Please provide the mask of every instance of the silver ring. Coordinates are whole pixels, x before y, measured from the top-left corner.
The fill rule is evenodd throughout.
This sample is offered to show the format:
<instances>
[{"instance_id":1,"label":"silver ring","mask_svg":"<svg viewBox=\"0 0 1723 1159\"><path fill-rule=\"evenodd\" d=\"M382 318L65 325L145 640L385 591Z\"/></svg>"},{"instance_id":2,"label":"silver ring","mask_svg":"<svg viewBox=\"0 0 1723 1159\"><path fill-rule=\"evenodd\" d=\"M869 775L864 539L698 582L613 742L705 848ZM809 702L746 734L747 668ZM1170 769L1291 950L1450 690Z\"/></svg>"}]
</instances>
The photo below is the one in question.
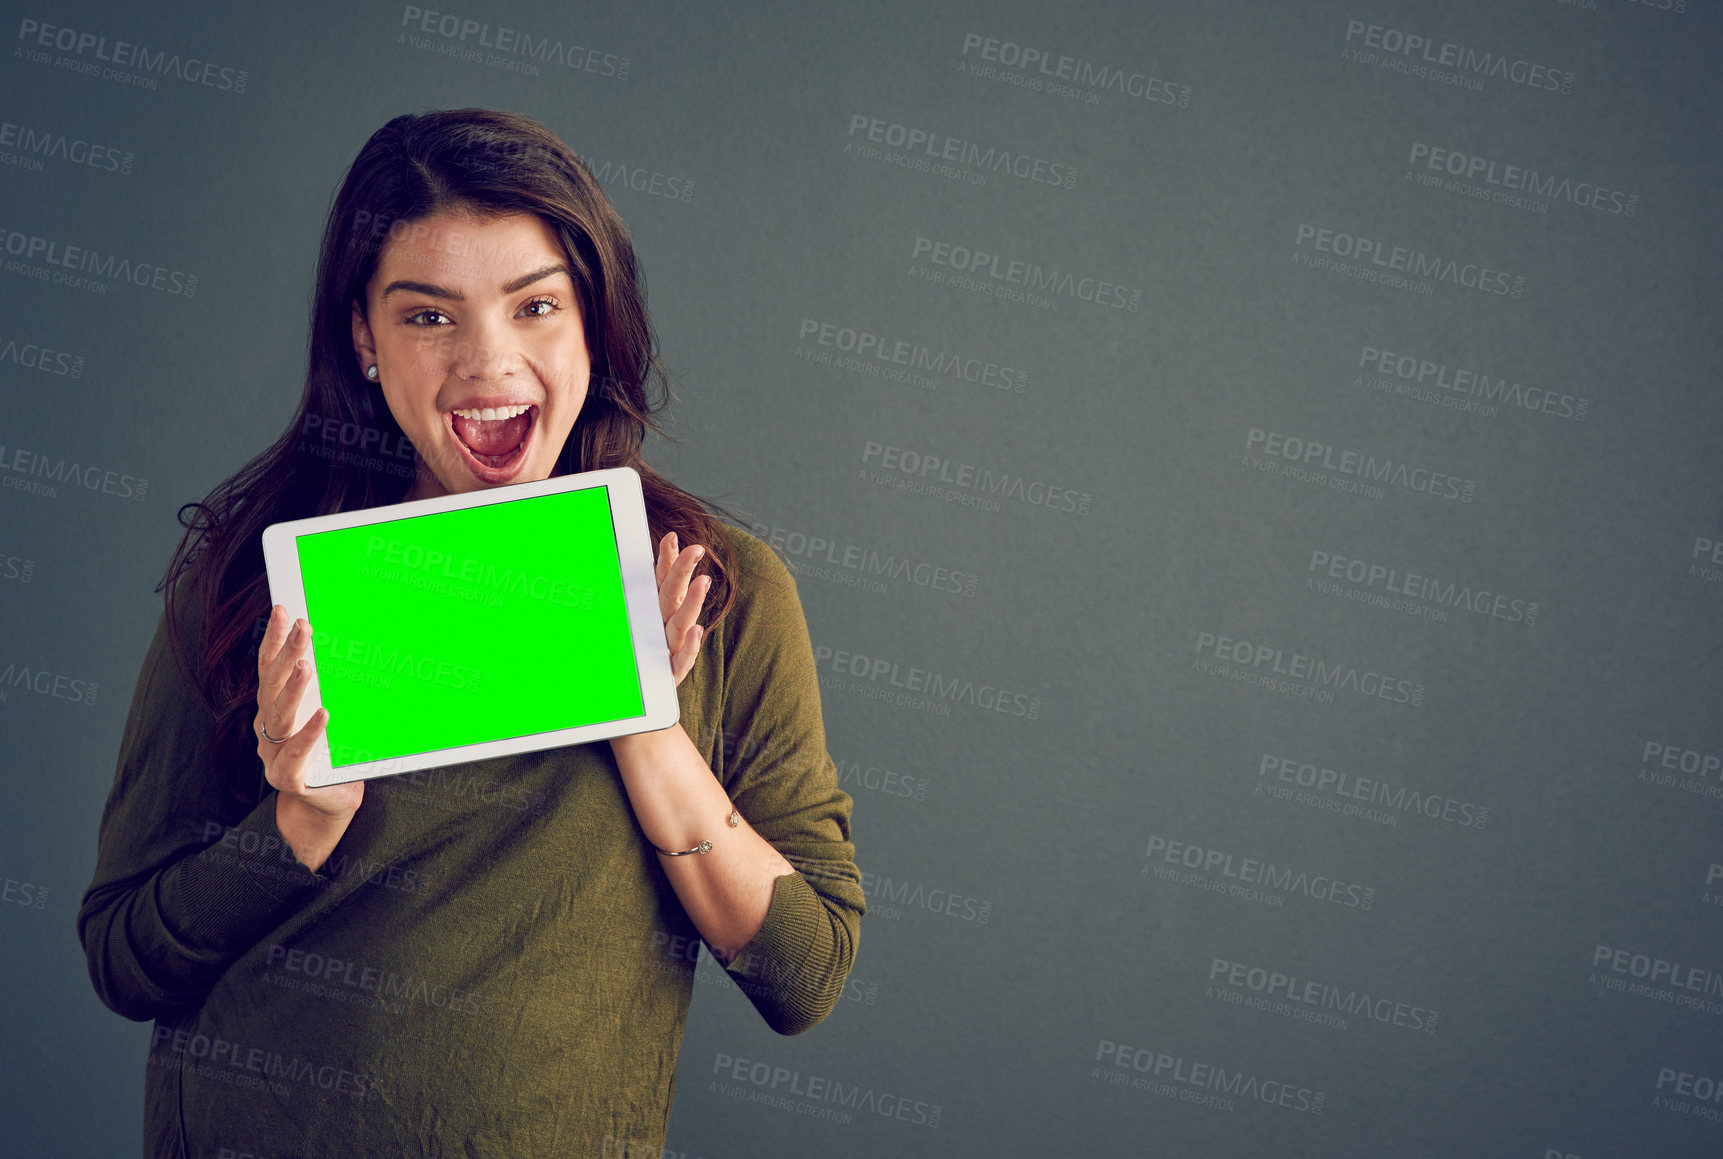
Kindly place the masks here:
<instances>
[{"instance_id":1,"label":"silver ring","mask_svg":"<svg viewBox=\"0 0 1723 1159\"><path fill-rule=\"evenodd\" d=\"M288 738L275 739L269 736L266 723L259 719L259 726L263 739L274 744L280 744L285 743Z\"/></svg>"}]
</instances>

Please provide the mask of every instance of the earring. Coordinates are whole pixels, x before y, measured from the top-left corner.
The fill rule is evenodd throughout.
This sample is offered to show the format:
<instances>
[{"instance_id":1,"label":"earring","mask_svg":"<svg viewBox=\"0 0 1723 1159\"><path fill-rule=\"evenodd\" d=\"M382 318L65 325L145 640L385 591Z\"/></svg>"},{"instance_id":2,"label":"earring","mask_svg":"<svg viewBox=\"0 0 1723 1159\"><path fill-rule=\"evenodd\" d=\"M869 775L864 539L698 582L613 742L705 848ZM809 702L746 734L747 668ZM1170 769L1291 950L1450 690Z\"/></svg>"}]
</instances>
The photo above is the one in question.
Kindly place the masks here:
<instances>
[{"instance_id":1,"label":"earring","mask_svg":"<svg viewBox=\"0 0 1723 1159\"><path fill-rule=\"evenodd\" d=\"M365 372L365 376L369 381L376 382L379 376L378 368L374 363L366 368Z\"/></svg>"}]
</instances>

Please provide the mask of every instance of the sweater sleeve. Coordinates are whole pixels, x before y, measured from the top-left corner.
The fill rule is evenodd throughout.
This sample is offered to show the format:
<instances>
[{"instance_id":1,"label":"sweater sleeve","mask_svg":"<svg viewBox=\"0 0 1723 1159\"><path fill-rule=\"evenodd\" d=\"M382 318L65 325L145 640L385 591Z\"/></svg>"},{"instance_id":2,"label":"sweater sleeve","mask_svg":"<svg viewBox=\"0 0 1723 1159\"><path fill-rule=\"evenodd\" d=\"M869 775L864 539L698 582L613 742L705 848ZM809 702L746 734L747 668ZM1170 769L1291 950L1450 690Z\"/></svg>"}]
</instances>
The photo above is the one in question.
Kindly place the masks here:
<instances>
[{"instance_id":1,"label":"sweater sleeve","mask_svg":"<svg viewBox=\"0 0 1723 1159\"><path fill-rule=\"evenodd\" d=\"M94 877L82 900L77 924L95 991L108 1007L132 1020L148 1020L171 1008L198 1005L227 967L291 912L329 883L296 860L276 826L273 790L250 810L226 793L212 753L215 721L175 659L165 611L141 667L121 742L115 779L100 821Z\"/></svg>"},{"instance_id":2,"label":"sweater sleeve","mask_svg":"<svg viewBox=\"0 0 1723 1159\"><path fill-rule=\"evenodd\" d=\"M727 625L722 714L726 789L751 826L798 871L778 878L763 926L726 968L769 1025L781 1034L799 1034L821 1021L839 1001L855 954L865 902L850 836L851 798L839 788L836 766L826 748L817 672L808 630L792 575L771 550L749 533L731 529L738 598Z\"/></svg>"}]
</instances>

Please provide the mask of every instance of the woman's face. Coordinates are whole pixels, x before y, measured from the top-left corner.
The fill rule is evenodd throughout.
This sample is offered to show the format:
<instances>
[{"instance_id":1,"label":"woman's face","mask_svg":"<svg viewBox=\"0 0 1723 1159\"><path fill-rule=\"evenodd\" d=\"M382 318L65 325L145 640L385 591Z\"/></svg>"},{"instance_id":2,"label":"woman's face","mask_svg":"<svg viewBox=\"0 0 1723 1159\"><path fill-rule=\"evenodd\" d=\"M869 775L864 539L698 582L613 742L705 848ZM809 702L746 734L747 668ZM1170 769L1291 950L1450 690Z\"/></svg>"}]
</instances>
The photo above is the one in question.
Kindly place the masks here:
<instances>
[{"instance_id":1,"label":"woman's face","mask_svg":"<svg viewBox=\"0 0 1723 1159\"><path fill-rule=\"evenodd\" d=\"M514 214L487 221L452 211L401 226L386 245L367 288L364 312L355 301L351 329L362 375L372 364L392 414L417 451L417 478L406 499L417 499L548 478L585 399L591 367L578 301L562 249L549 225L533 214Z\"/></svg>"}]
</instances>

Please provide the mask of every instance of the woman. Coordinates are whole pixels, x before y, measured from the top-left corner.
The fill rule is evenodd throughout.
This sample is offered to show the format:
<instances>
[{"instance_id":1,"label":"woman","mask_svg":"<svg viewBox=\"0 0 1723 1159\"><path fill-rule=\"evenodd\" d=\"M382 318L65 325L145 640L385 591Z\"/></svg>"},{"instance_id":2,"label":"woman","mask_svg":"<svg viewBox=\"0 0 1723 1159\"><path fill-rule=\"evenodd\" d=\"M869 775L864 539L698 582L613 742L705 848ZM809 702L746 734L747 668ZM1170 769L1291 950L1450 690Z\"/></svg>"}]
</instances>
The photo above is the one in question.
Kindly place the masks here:
<instances>
[{"instance_id":1,"label":"woman","mask_svg":"<svg viewBox=\"0 0 1723 1159\"><path fill-rule=\"evenodd\" d=\"M698 945L704 940L777 1032L795 1034L823 1019L843 990L865 906L849 838L849 801L825 747L811 647L792 579L771 551L650 470L639 457L658 368L627 231L580 160L541 124L509 113L464 110L395 118L366 143L338 193L322 240L305 393L290 431L195 509L164 583L166 608L137 683L78 926L97 993L117 1013L156 1021L146 1073L146 1150L150 1155L627 1155L662 1149ZM343 785L307 788L304 759L328 719L322 708L296 728L315 628L269 605L259 535L272 522L625 464L642 476L682 722L657 732ZM480 622L451 626L449 647L503 665L510 647L556 647Z\"/></svg>"}]
</instances>

